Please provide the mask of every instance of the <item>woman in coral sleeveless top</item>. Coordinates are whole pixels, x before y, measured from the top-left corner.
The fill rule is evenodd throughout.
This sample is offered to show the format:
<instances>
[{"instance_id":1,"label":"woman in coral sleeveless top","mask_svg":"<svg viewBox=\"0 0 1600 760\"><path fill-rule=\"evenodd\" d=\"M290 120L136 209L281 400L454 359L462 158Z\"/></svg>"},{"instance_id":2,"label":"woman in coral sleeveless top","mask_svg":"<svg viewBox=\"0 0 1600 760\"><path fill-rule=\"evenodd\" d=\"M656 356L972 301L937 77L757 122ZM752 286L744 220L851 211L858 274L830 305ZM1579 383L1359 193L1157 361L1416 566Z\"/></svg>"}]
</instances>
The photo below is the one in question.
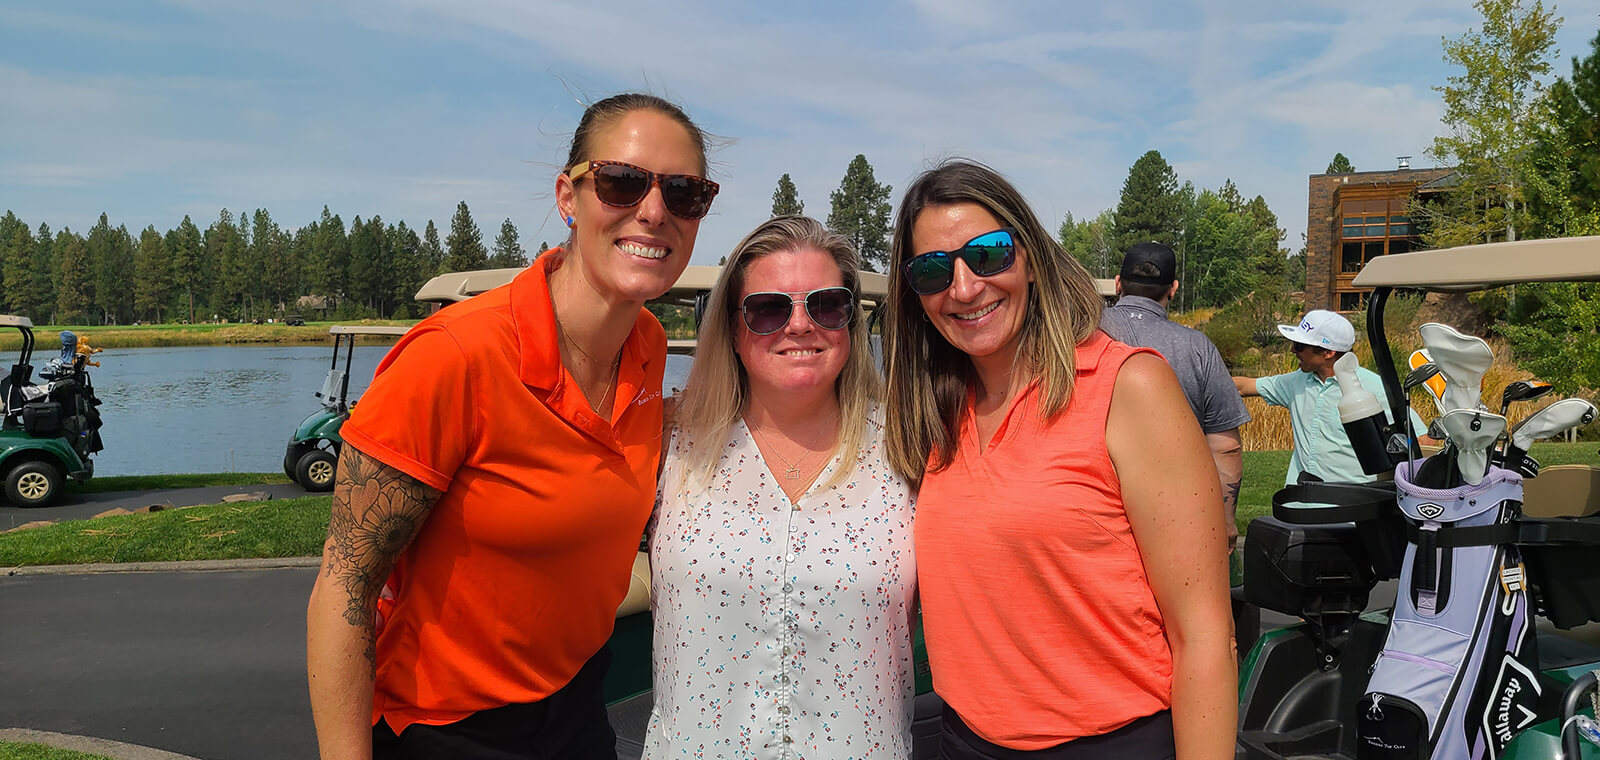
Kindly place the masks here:
<instances>
[{"instance_id":1,"label":"woman in coral sleeveless top","mask_svg":"<svg viewBox=\"0 0 1600 760\"><path fill-rule=\"evenodd\" d=\"M887 441L891 462L909 481L920 483L914 533L925 633L936 692L945 700L941 758L1232 758L1236 715L1236 679L1227 588L1225 528L1217 477L1201 432L1170 369L1157 353L1115 342L1097 328L1101 305L1088 272L1053 240L1011 184L989 167L957 159L924 173L913 182L899 208L893 243L886 340L888 367Z\"/></svg>"}]
</instances>

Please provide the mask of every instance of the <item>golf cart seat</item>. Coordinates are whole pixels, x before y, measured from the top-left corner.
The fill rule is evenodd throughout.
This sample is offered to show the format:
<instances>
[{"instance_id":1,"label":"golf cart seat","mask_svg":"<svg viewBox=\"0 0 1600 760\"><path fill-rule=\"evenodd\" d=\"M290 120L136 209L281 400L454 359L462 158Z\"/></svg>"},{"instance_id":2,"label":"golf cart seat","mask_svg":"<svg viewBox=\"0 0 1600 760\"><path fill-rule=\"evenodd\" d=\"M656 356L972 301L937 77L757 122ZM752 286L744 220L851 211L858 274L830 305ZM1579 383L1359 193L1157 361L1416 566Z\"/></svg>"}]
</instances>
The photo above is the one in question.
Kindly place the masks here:
<instances>
[{"instance_id":1,"label":"golf cart seat","mask_svg":"<svg viewBox=\"0 0 1600 760\"><path fill-rule=\"evenodd\" d=\"M1580 464L1550 466L1540 469L1538 476L1525 481L1523 512L1526 516L1542 518L1573 517L1587 517L1600 514L1600 467Z\"/></svg>"}]
</instances>

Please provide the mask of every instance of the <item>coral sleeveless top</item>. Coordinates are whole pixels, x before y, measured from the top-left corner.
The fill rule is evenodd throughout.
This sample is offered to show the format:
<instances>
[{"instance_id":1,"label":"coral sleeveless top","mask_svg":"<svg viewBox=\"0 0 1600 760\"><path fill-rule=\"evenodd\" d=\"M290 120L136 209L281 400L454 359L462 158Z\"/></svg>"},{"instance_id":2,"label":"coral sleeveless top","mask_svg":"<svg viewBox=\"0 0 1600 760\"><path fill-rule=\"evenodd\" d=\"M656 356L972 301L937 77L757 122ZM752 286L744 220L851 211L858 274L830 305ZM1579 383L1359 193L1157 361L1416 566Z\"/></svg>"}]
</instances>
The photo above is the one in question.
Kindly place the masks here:
<instances>
[{"instance_id":1,"label":"coral sleeveless top","mask_svg":"<svg viewBox=\"0 0 1600 760\"><path fill-rule=\"evenodd\" d=\"M998 746L1032 751L1107 732L1171 706L1172 657L1159 612L1122 501L1120 483L1107 451L1105 433L1110 401L1119 369L1131 354L1154 351L1122 345L1099 331L1077 347L1077 380L1069 406L1050 421L1041 419L1038 409L1040 387L1037 381L1018 394L990 442L979 441L970 396L952 465L924 475L914 529L925 636L936 690L978 735Z\"/></svg>"}]
</instances>

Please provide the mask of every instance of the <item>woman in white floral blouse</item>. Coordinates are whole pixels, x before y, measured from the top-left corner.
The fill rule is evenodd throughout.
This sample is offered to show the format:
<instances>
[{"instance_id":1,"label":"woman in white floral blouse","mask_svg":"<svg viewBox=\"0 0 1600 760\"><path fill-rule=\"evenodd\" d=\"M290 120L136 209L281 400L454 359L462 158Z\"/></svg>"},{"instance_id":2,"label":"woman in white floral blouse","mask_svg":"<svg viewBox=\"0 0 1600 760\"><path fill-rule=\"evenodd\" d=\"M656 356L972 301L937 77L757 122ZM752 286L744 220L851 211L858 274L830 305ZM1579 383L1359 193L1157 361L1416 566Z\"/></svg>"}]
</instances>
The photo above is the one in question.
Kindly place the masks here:
<instances>
[{"instance_id":1,"label":"woman in white floral blouse","mask_svg":"<svg viewBox=\"0 0 1600 760\"><path fill-rule=\"evenodd\" d=\"M858 297L858 256L848 242L808 217L782 216L762 224L734 249L710 298L691 372L664 461L658 504L650 529L654 626L654 707L646 740L646 758L909 758L913 685L911 632L916 572L912 551L913 493L884 460L880 386Z\"/></svg>"}]
</instances>

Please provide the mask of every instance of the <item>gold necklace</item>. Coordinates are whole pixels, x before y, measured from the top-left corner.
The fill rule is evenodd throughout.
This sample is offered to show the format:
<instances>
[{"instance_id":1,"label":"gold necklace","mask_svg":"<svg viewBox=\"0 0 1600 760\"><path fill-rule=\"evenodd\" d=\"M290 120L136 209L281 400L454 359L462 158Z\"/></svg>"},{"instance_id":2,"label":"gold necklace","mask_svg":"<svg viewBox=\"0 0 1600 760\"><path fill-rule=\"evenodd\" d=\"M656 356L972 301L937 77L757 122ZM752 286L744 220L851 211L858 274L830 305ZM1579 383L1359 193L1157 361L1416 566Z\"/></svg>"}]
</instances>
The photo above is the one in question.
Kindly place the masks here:
<instances>
[{"instance_id":1,"label":"gold necklace","mask_svg":"<svg viewBox=\"0 0 1600 760\"><path fill-rule=\"evenodd\" d=\"M621 348L619 347L617 355L612 361L607 371L609 378L604 392L598 404L591 404L591 410L604 415L607 402L614 391L617 380L617 372L620 366ZM575 350L591 362L597 364L601 363L569 337L560 321L558 316L554 318L563 343L570 349ZM588 401L586 392L584 400Z\"/></svg>"},{"instance_id":2,"label":"gold necklace","mask_svg":"<svg viewBox=\"0 0 1600 760\"><path fill-rule=\"evenodd\" d=\"M822 436L822 431L827 429L827 424L820 428L810 446L804 449L804 453L792 464L773 446L760 430L747 422L747 426L774 455L778 457L785 467L784 479L798 480L801 472L799 466L812 451L820 440Z\"/></svg>"}]
</instances>

